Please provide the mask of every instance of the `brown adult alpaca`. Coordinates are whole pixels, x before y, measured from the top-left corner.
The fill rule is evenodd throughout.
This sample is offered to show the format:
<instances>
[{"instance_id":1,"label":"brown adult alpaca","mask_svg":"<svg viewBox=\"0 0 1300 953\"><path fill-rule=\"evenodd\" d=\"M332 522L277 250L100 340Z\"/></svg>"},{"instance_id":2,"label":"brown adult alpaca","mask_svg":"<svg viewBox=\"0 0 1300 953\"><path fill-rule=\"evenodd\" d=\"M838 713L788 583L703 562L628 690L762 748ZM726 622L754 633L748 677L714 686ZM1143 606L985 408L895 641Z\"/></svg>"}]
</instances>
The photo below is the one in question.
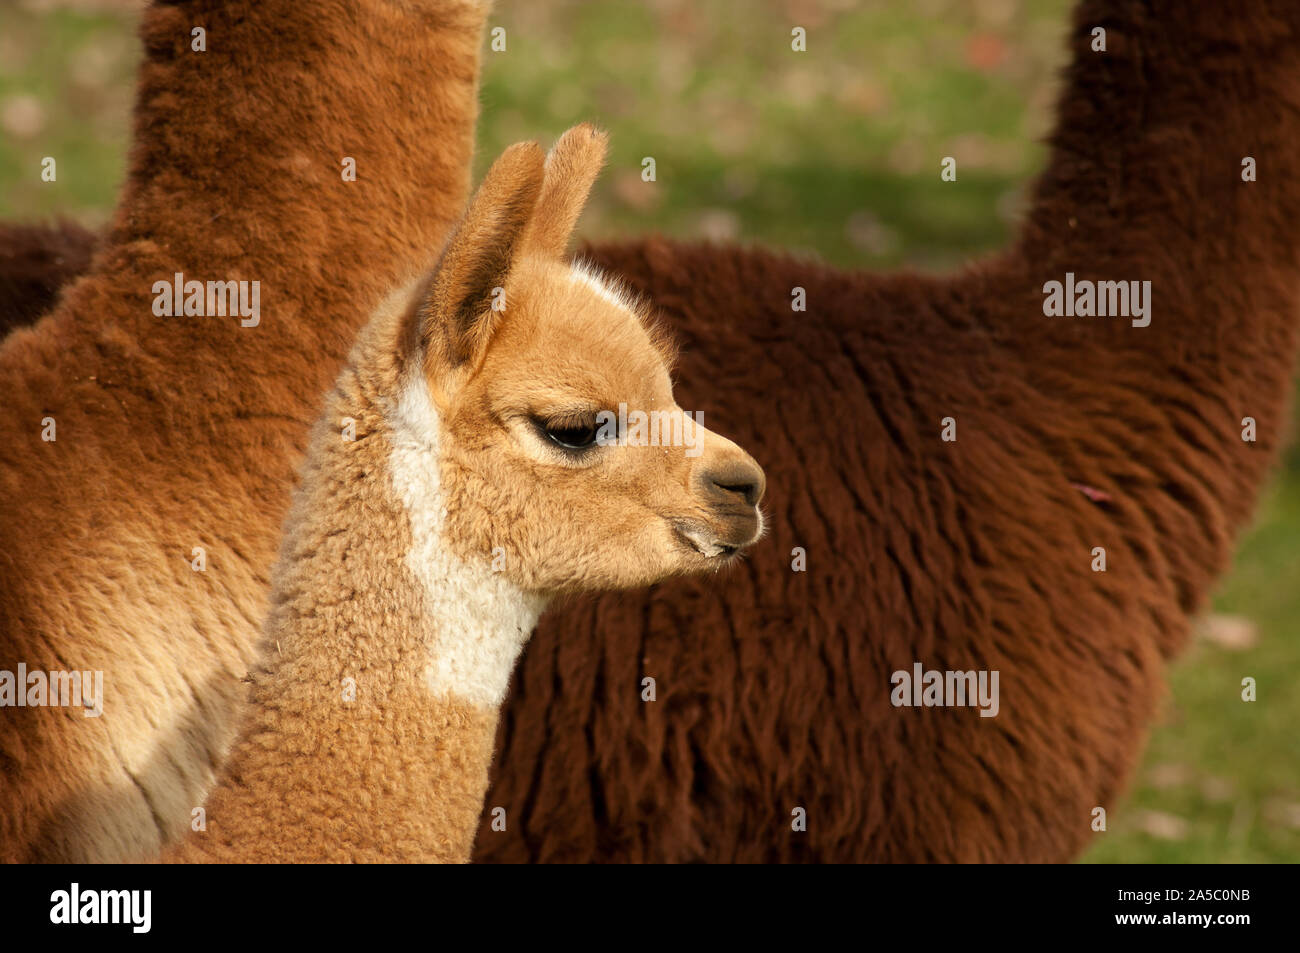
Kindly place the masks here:
<instances>
[{"instance_id":1,"label":"brown adult alpaca","mask_svg":"<svg viewBox=\"0 0 1300 953\"><path fill-rule=\"evenodd\" d=\"M393 284L428 267L467 196L484 3L257 0L197 2L151 6L140 29L144 45L128 181L96 265L37 326L12 332L0 348L0 390L7 404L0 426L0 554L0 667L103 670L106 697L101 718L82 718L56 708L5 708L0 714L0 860L113 860L155 850L182 831L234 735L233 709L265 615L268 575L311 419L364 318ZM260 318L156 316L153 285L178 273L193 281L260 281ZM193 28L206 30L206 52L191 50ZM356 181L344 181L345 159L355 160Z\"/></svg>"},{"instance_id":2,"label":"brown adult alpaca","mask_svg":"<svg viewBox=\"0 0 1300 953\"><path fill-rule=\"evenodd\" d=\"M86 271L95 241L93 234L71 223L63 223L57 226L0 226L0 303L0 338L14 328L30 324L49 308L61 287Z\"/></svg>"},{"instance_id":3,"label":"brown adult alpaca","mask_svg":"<svg viewBox=\"0 0 1300 953\"><path fill-rule=\"evenodd\" d=\"M476 857L486 860L684 860L1063 861L1095 840L1093 808L1112 807L1140 752L1170 658L1187 642L1188 622L1223 569L1283 441L1300 317L1300 5L1288 0L1257 3L1083 2L1069 37L1073 53L1048 160L1018 241L1002 256L950 278L869 275L809 265L760 250L648 241L592 248L590 257L652 297L682 343L679 398L685 407L707 398L713 421L765 463L774 537L718 589L685 581L631 598L603 598L544 619L521 663L503 721L495 781L486 804L503 806L519 826L507 835L481 827ZM934 670L1000 669L1001 713L985 719L973 708L893 708L890 674L919 662ZM1076 278L1151 281L1151 325L1135 328L1127 318L1045 317L1044 284ZM657 678L658 701L642 702L637 688L643 675ZM793 287L806 288L808 312L791 313ZM1235 676L1225 678L1223 705L1240 704ZM793 548L806 549L807 572L791 572ZM807 809L807 831L791 830L795 807ZM1106 572L1092 572L1096 546L1106 548ZM956 442L939 439L948 416L956 419ZM1243 441L1243 417L1254 418L1258 440ZM1094 27L1105 28L1106 52L1093 52ZM1257 163L1258 181L1243 181L1244 158ZM1074 485L1109 495L1096 502Z\"/></svg>"},{"instance_id":4,"label":"brown adult alpaca","mask_svg":"<svg viewBox=\"0 0 1300 953\"><path fill-rule=\"evenodd\" d=\"M646 585L672 575L715 571L761 535L762 470L734 444L699 427L687 446L652 447L598 440L597 411L621 405L676 414L664 349L641 313L591 272L563 262L564 247L604 157L605 137L582 125L561 138L546 163L535 144L513 146L496 162L429 280L389 299L365 328L315 429L274 579L262 670L255 677L254 704L206 807L206 830L192 833L167 859L216 862L468 861L491 762L498 714L516 658L548 600L559 593ZM494 289L504 289L504 309L496 310ZM356 431L342 440L342 420Z\"/></svg>"},{"instance_id":5,"label":"brown adult alpaca","mask_svg":"<svg viewBox=\"0 0 1300 953\"><path fill-rule=\"evenodd\" d=\"M486 804L508 809L508 832L480 831L480 860L1064 860L1091 842L1092 807L1110 806L1132 768L1161 688L1164 663L1186 640L1188 619L1221 569L1281 443L1295 344L1300 145L1300 10L1291 4L1114 2L1081 4L1070 39L1074 53L1048 163L1020 238L1004 255L947 280L846 273L761 252L655 240L593 247L588 255L651 294L683 344L678 397L690 408L706 380L715 421L766 464L773 540L720 584L672 583L643 596L598 599L548 615L525 652L501 726L496 781ZM892 708L890 674L917 661L936 669L999 668L1001 713L981 720L974 710ZM1080 278L1152 280L1151 326L1110 318L1045 318L1042 287L1070 270ZM807 288L809 312L790 312L790 289ZM643 675L657 678L657 702L639 700ZM943 416L957 418L957 442L939 441ZM791 548L807 549L807 573L791 573ZM1091 572L1093 546L1107 548L1107 572ZM807 832L790 831L795 806L808 809ZM1241 441L1244 416L1256 418L1258 442ZM1256 159L1259 181L1242 181L1243 157ZM1095 26L1106 28L1106 53L1091 50ZM1094 503L1075 484L1110 495Z\"/></svg>"}]
</instances>

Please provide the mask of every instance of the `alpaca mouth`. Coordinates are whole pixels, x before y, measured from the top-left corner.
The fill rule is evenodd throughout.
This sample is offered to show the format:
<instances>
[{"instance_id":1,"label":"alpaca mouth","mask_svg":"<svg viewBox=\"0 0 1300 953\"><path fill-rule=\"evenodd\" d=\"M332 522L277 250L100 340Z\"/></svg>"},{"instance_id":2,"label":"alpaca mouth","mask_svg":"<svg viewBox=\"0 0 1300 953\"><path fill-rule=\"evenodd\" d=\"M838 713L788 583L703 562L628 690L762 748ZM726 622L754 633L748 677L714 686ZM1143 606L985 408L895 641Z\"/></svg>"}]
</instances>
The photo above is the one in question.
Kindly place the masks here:
<instances>
[{"instance_id":1,"label":"alpaca mouth","mask_svg":"<svg viewBox=\"0 0 1300 953\"><path fill-rule=\"evenodd\" d=\"M704 526L697 524L678 523L674 527L676 535L696 552L707 559L726 560L739 554L758 539L757 533L752 540L740 543L733 542L722 539L713 531Z\"/></svg>"}]
</instances>

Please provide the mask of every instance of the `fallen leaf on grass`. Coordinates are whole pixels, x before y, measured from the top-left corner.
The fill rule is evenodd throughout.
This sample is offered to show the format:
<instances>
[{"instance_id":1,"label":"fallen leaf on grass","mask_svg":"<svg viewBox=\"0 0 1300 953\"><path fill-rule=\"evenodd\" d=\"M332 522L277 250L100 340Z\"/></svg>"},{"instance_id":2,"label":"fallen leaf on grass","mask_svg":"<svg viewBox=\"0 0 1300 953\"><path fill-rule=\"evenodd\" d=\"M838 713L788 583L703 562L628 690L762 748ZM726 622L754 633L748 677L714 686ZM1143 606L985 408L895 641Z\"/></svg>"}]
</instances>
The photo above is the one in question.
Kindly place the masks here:
<instances>
[{"instance_id":1,"label":"fallen leaf on grass","mask_svg":"<svg viewBox=\"0 0 1300 953\"><path fill-rule=\"evenodd\" d=\"M1187 837L1188 824L1185 819L1164 812L1147 810L1137 812L1134 816L1134 822L1138 829L1154 837L1165 840L1183 840Z\"/></svg>"},{"instance_id":2,"label":"fallen leaf on grass","mask_svg":"<svg viewBox=\"0 0 1300 953\"><path fill-rule=\"evenodd\" d=\"M1238 615L1212 614L1201 618L1195 626L1195 632L1198 638L1229 651L1245 651L1255 646L1258 640L1258 627L1254 621L1246 617Z\"/></svg>"}]
</instances>

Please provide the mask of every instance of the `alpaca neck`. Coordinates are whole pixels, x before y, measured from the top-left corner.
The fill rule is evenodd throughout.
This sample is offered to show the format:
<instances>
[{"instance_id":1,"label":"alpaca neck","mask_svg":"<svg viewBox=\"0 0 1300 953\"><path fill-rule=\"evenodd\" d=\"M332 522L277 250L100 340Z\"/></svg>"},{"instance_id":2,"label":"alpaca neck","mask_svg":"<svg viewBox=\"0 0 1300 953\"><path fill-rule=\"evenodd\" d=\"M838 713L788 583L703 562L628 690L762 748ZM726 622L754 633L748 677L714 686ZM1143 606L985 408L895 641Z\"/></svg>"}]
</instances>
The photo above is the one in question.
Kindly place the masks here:
<instances>
[{"instance_id":1,"label":"alpaca neck","mask_svg":"<svg viewBox=\"0 0 1300 953\"><path fill-rule=\"evenodd\" d=\"M483 553L481 561L469 562L453 554L444 537L445 500L437 458L438 419L424 381L415 379L407 381L393 414L393 448L389 462L393 488L411 524L411 544L405 563L417 585L428 617L440 632L425 677L434 695L450 694L485 708L496 709L502 704L518 654L546 604L542 597L522 592L501 573L492 571L491 553Z\"/></svg>"},{"instance_id":2,"label":"alpaca neck","mask_svg":"<svg viewBox=\"0 0 1300 953\"><path fill-rule=\"evenodd\" d=\"M1300 59L1300 4L1287 0L1146 3L1081 2L1068 37L1073 58L1058 107L1048 166L1038 182L1021 240L996 270L966 286L976 319L988 300L1016 316L991 331L1023 371L1025 383L1053 404L1025 401L1027 437L1052 440L1052 451L1071 478L1100 488L1160 529L1163 590L1186 611L1194 609L1229 558L1235 532L1245 524L1284 435L1300 326L1294 303L1300 291L1300 114L1296 64ZM1073 282L1149 284L1140 327L1122 309L1118 317L1047 316L1044 293L1072 273ZM1243 440L1245 417L1253 418L1258 439ZM1106 51L1093 49L1095 29L1105 28ZM1169 634L1165 649L1177 644L1182 632Z\"/></svg>"},{"instance_id":3,"label":"alpaca neck","mask_svg":"<svg viewBox=\"0 0 1300 953\"><path fill-rule=\"evenodd\" d=\"M254 697L244 727L206 808L207 831L192 834L171 859L183 861L370 861L457 862L468 861L483 804L499 712L513 666L545 604L542 597L523 592L491 569L490 560L468 561L452 553L443 541L436 417L423 385L408 387L386 418L358 419L358 441L345 444L333 428L318 427L275 580L265 670L255 677ZM356 404L346 398L335 401L327 420L337 420Z\"/></svg>"},{"instance_id":4,"label":"alpaca neck","mask_svg":"<svg viewBox=\"0 0 1300 953\"><path fill-rule=\"evenodd\" d=\"M328 386L363 316L392 284L427 267L463 206L469 183L481 34L489 4L478 0L369 0L331 5L328 13L300 0L248 0L223 4L153 4L140 24L145 53L137 92L128 176L97 271L118 283L114 292L132 305L114 310L112 321L143 349L175 356L178 341L197 343L186 359L215 355L203 378L225 391L231 379L255 388L272 352L279 360L303 352L322 379L300 389L312 399ZM259 281L260 311L258 326L241 326L241 317L154 313L153 283L180 273L186 281ZM374 102L411 90L420 107L374 110ZM196 27L205 30L206 50L194 50Z\"/></svg>"},{"instance_id":5,"label":"alpaca neck","mask_svg":"<svg viewBox=\"0 0 1300 953\"><path fill-rule=\"evenodd\" d=\"M1069 270L1081 278L1143 279L1152 283L1152 323L1140 333L1124 332L1127 322L1112 322L1117 346L1186 356L1186 341L1196 333L1215 343L1240 331L1257 339L1259 356L1279 358L1277 341L1260 334L1260 322L1283 323L1270 306L1294 294L1295 281L1285 281L1300 263L1300 231L1293 226L1300 207L1300 113L1286 105L1300 101L1295 64L1300 55L1300 6L1288 0L1266 0L1243 7L1234 0L1171 4L1161 13L1146 5L1109 0L1079 3L1067 40L1073 56L1059 104L1048 164L1036 187L1033 207L1017 252L1036 272L1058 280ZM1262 295L1242 296L1229 308L1205 307L1205 285L1236 288L1263 281ZM1105 51L1094 49L1096 28L1105 28ZM1246 158L1254 159L1254 181L1244 180Z\"/></svg>"}]
</instances>

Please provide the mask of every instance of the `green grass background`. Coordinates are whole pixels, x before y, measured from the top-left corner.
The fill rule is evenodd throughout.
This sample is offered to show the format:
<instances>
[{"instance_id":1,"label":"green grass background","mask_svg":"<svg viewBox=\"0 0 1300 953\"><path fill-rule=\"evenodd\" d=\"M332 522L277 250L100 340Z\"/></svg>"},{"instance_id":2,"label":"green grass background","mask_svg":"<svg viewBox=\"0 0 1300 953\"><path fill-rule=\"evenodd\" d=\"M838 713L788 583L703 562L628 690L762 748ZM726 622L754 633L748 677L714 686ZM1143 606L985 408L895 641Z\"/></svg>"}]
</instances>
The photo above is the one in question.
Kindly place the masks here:
<instances>
[{"instance_id":1,"label":"green grass background","mask_svg":"<svg viewBox=\"0 0 1300 953\"><path fill-rule=\"evenodd\" d=\"M1041 141L1049 127L1069 5L1065 0L712 0L606 0L599 2L500 0L490 25L505 27L506 51L485 53L478 172L507 144L527 137L548 141L573 122L592 119L612 131L612 155L581 229L590 238L663 232L770 243L811 252L840 265L949 269L1006 241L1023 207L1026 185L1045 159ZM1291 451L1213 604L1213 611L1247 617L1258 628L1254 646L1234 650L1200 637L1171 671L1171 687L1135 782L1084 861L1300 861L1300 693L1293 689L1300 666L1300 452ZM61 214L95 227L105 223L122 179L137 45L134 30L138 5L130 0L25 0L0 8L0 217L33 220ZM949 154L958 158L958 183L939 185L939 161ZM49 154L58 160L58 182L40 183L40 160ZM1240 680L1249 674L1258 680L1258 702L1240 701ZM792 52L790 30L806 27L808 52ZM656 158L657 183L640 181L641 159Z\"/></svg>"}]
</instances>

